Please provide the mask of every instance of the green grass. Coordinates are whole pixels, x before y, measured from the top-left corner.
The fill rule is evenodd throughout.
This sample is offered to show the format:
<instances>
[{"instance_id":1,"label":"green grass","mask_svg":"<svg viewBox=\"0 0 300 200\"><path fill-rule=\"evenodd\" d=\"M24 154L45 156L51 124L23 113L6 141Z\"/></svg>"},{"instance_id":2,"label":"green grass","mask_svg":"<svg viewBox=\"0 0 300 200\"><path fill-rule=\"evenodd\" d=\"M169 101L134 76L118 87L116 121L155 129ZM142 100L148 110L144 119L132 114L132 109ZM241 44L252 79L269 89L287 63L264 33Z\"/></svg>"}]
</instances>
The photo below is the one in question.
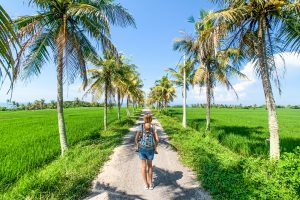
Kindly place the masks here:
<instances>
[{"instance_id":1,"label":"green grass","mask_svg":"<svg viewBox=\"0 0 300 200\"><path fill-rule=\"evenodd\" d=\"M237 109L213 108L211 112L212 113L211 124L212 129L210 135L218 140L223 145L229 148L235 152L245 156L252 155L262 156L260 155L268 156L269 148L268 143L266 140L269 136L268 130L267 111L263 109ZM300 110L294 109L278 109L278 114L280 133L280 138L281 152L292 152L296 147L300 145ZM199 131L204 131L206 122L205 115L205 108L187 108L187 125ZM181 120L182 118L182 108L172 108L166 113L170 116L176 117Z\"/></svg>"},{"instance_id":2,"label":"green grass","mask_svg":"<svg viewBox=\"0 0 300 200\"><path fill-rule=\"evenodd\" d=\"M123 142L123 136L134 123L134 117L131 119L123 120L120 122L113 122L107 131L98 131L97 136L95 135L93 139L82 141L71 147L64 156L57 159L44 167L26 174L19 179L11 188L4 193L0 193L0 199L76 199L80 199L87 195L88 190L91 186L91 182L95 177L99 171L99 170L108 159L114 148Z\"/></svg>"},{"instance_id":3,"label":"green grass","mask_svg":"<svg viewBox=\"0 0 300 200\"><path fill-rule=\"evenodd\" d=\"M280 161L274 162L262 157L256 156L244 156L234 151L229 147L224 145L215 137L205 135L203 131L197 131L192 128L183 129L181 126L181 119L156 113L156 115L170 139L171 144L178 152L183 163L190 167L195 171L202 186L210 192L214 199L228 199L232 200L249 199L271 199L286 200L300 199L300 148L294 153L284 153Z\"/></svg>"},{"instance_id":4,"label":"green grass","mask_svg":"<svg viewBox=\"0 0 300 200\"><path fill-rule=\"evenodd\" d=\"M47 170L48 164L55 165L52 162L60 157L60 152L59 137L57 125L57 117L56 110L40 110L36 111L27 111L5 112L0 112L0 172L0 194L14 187L17 181L25 176L32 177L30 173L35 173L42 169ZM81 145L85 142L90 141L99 140L99 131L103 129L103 108L75 108L73 109L65 109L65 118L68 140L70 147L76 146L72 152L81 151ZM110 153L111 147L109 147L102 152L86 151L86 153L82 152L82 157L77 159L87 159L92 154ZM117 120L117 110L114 108L108 112L108 123L110 124ZM125 117L125 110L122 110L122 117ZM84 164L73 158L79 164ZM85 146L82 150L90 148ZM83 163L86 165L90 165L90 163ZM60 161L55 161L59 165ZM113 133L118 135L120 133ZM99 143L98 145L103 145Z\"/></svg>"}]
</instances>

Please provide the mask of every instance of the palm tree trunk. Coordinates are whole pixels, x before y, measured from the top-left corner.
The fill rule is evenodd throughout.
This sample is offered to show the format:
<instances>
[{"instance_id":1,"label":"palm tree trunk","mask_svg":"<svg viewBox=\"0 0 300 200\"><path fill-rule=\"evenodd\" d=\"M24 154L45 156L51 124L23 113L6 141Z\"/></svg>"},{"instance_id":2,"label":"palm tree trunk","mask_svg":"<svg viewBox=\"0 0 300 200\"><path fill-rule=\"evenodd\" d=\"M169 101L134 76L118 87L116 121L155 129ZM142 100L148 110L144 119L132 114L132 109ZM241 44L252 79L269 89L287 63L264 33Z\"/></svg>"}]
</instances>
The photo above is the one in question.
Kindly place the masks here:
<instances>
[{"instance_id":1,"label":"palm tree trunk","mask_svg":"<svg viewBox=\"0 0 300 200\"><path fill-rule=\"evenodd\" d=\"M62 27L56 42L57 42L58 51L57 70L57 106L58 122L58 126L60 138L61 154L63 156L68 147L64 118L63 107L63 70L64 66L63 62L65 45L66 39L65 27Z\"/></svg>"},{"instance_id":2,"label":"palm tree trunk","mask_svg":"<svg viewBox=\"0 0 300 200\"><path fill-rule=\"evenodd\" d=\"M105 95L104 100L104 130L108 129L107 128L107 91L108 93L107 89L107 85L106 82L104 88L105 86L105 92L104 97Z\"/></svg>"},{"instance_id":3,"label":"palm tree trunk","mask_svg":"<svg viewBox=\"0 0 300 200\"><path fill-rule=\"evenodd\" d=\"M184 67L183 80L183 117L182 121L183 119L182 124L183 128L186 128L186 72L185 65L184 63Z\"/></svg>"},{"instance_id":4,"label":"palm tree trunk","mask_svg":"<svg viewBox=\"0 0 300 200\"><path fill-rule=\"evenodd\" d=\"M121 102L121 97L119 88L117 93L118 105L118 120L120 121L121 118L120 117L121 104L120 100Z\"/></svg>"},{"instance_id":5,"label":"palm tree trunk","mask_svg":"<svg viewBox=\"0 0 300 200\"><path fill-rule=\"evenodd\" d=\"M134 111L135 109L135 100L133 98L132 105Z\"/></svg>"},{"instance_id":6,"label":"palm tree trunk","mask_svg":"<svg viewBox=\"0 0 300 200\"><path fill-rule=\"evenodd\" d=\"M258 51L259 63L261 71L261 75L264 93L265 95L266 105L268 112L268 123L270 135L270 159L279 159L280 157L279 131L278 121L276 108L275 101L273 95L272 88L270 80L270 72L268 66L266 52L266 48L265 35L264 31L266 27L266 22L264 18L261 18L259 22L258 38L257 51Z\"/></svg>"},{"instance_id":7,"label":"palm tree trunk","mask_svg":"<svg viewBox=\"0 0 300 200\"><path fill-rule=\"evenodd\" d=\"M275 102L271 86L269 75L265 72L262 76L262 80L265 97L267 110L268 110L268 123L270 135L270 158L273 159L279 159L280 157L280 151L279 134L279 130L277 114Z\"/></svg>"},{"instance_id":8,"label":"palm tree trunk","mask_svg":"<svg viewBox=\"0 0 300 200\"><path fill-rule=\"evenodd\" d=\"M58 126L60 138L61 152L62 156L68 147L66 132L64 119L63 106L63 71L62 56L59 55L57 71L57 106L58 122Z\"/></svg>"},{"instance_id":9,"label":"palm tree trunk","mask_svg":"<svg viewBox=\"0 0 300 200\"><path fill-rule=\"evenodd\" d=\"M209 131L210 129L210 125L211 109L210 111L211 107L211 87L209 75L208 75L206 83L206 96L207 100L206 111L206 131Z\"/></svg>"},{"instance_id":10,"label":"palm tree trunk","mask_svg":"<svg viewBox=\"0 0 300 200\"><path fill-rule=\"evenodd\" d=\"M129 107L129 96L127 96L126 109L127 116L131 115L130 114Z\"/></svg>"}]
</instances>

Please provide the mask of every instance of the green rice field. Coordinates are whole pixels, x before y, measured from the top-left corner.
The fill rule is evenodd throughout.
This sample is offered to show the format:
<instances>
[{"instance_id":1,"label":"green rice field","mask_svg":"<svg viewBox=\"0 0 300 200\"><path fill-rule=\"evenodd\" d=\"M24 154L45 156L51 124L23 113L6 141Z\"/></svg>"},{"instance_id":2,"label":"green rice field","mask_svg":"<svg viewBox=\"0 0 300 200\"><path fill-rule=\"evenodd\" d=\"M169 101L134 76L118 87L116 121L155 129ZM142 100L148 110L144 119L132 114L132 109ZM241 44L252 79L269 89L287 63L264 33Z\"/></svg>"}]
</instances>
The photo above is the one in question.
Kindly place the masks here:
<instances>
[{"instance_id":1,"label":"green rice field","mask_svg":"<svg viewBox=\"0 0 300 200\"><path fill-rule=\"evenodd\" d=\"M25 174L41 168L48 164L60 156L59 136L57 126L57 115L56 110L37 110L35 111L18 111L0 112L0 193L6 190ZM70 109L65 109L65 119L67 131L68 142L71 147L82 141L89 140L99 137L99 130L103 129L103 108L74 108ZM117 109L114 108L108 111L108 124L109 124L117 120ZM125 117L125 110L122 109L122 116Z\"/></svg>"},{"instance_id":2,"label":"green rice field","mask_svg":"<svg viewBox=\"0 0 300 200\"><path fill-rule=\"evenodd\" d=\"M268 130L267 111L261 108L251 109L242 109L220 108L213 108L211 112L211 128L210 136L217 138L221 144L242 155L260 155L267 156L269 150L268 141L266 140L269 136ZM292 152L298 146L300 146L300 109L278 109L278 113L280 133L280 138L281 152ZM204 131L206 122L205 113L206 112L204 108L187 108L187 122L189 126L199 131ZM175 117L181 120L182 116L182 108L170 108L167 113L167 115Z\"/></svg>"}]
</instances>

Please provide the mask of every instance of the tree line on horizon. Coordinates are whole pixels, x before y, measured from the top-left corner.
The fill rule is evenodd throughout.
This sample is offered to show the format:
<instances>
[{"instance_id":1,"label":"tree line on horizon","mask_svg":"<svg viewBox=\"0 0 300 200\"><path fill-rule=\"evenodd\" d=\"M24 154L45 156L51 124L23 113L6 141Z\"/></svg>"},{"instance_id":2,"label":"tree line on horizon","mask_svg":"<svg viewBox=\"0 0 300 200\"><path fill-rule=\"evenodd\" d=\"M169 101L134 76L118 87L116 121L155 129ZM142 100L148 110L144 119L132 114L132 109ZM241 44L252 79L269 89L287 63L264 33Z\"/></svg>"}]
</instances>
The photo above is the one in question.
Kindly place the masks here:
<instances>
[{"instance_id":1,"label":"tree line on horizon","mask_svg":"<svg viewBox=\"0 0 300 200\"><path fill-rule=\"evenodd\" d=\"M41 99L31 102L25 103L21 103L14 101L10 101L9 99L7 103L10 106L0 107L0 110L4 111L19 110L35 110L52 109L56 109L57 107L57 103L55 100L51 100L48 102L47 103L45 99ZM65 101L63 102L64 106L64 108L68 108L85 107L104 107L104 103L94 102L83 101L78 98L76 98L72 101ZM115 102L112 106L111 104L110 107L113 106L115 106Z\"/></svg>"},{"instance_id":2,"label":"tree line on horizon","mask_svg":"<svg viewBox=\"0 0 300 200\"><path fill-rule=\"evenodd\" d=\"M134 18L123 6L111 0L104 1L82 0L29 0L28 4L35 7L38 11L35 15L20 16L13 20L9 16L0 4L0 83L3 83L5 79L9 79L11 87L7 90L12 94L13 88L17 80L29 80L34 76L38 76L41 72L45 64L53 59L56 65L57 77L57 95L56 106L58 118L58 128L62 156L68 148L68 145L63 111L65 104L63 98L63 87L65 83L71 84L79 76L82 81L82 89L93 96L93 100L99 99L100 96L104 96L104 126L106 130L107 118L107 109L111 102L111 97L117 96L118 108L118 117L120 121L120 108L121 102L125 97L127 100L127 108L131 102L134 105L142 104L144 97L142 89L143 85L135 66L119 52L111 40L110 26L130 27L136 27ZM101 48L99 54L97 48L92 44L92 40L96 42L97 46ZM122 77L118 82L112 77ZM88 69L88 65L94 66L94 69ZM126 113L129 115L129 108Z\"/></svg>"},{"instance_id":3,"label":"tree line on horizon","mask_svg":"<svg viewBox=\"0 0 300 200\"><path fill-rule=\"evenodd\" d=\"M29 110L35 110L52 109L56 109L57 102L55 100L51 100L47 103L45 99L39 99L41 100L36 100L32 102L25 103L21 103L14 101L7 100L7 104L9 104L9 106L0 106L0 111L6 111ZM68 108L89 107L104 107L104 102L100 103L95 101L92 102L80 100L79 98L75 98L73 101L69 100L70 101L64 101L64 108ZM243 109L257 109L261 108L266 109L266 105L259 105L255 104L251 105L245 105L241 104L237 105L233 104L212 104L211 107L214 108L220 108ZM299 109L300 109L300 105L276 105L276 108ZM195 103L195 104L186 105L186 107L197 108L206 108L206 104ZM131 102L131 106L134 108L141 107L144 103L140 103L136 104L133 102ZM108 104L109 108L118 106L116 102L112 102ZM183 106L178 104L179 105L168 105L168 107L177 108L179 108ZM120 104L124 106L124 102L120 102L122 103ZM127 109L129 106L125 105Z\"/></svg>"},{"instance_id":4,"label":"tree line on horizon","mask_svg":"<svg viewBox=\"0 0 300 200\"><path fill-rule=\"evenodd\" d=\"M299 26L300 14L300 2L296 0L211 0L211 2L218 4L220 9L215 11L211 11L201 10L198 18L191 17L188 21L194 24L194 33L191 34L182 32L182 37L174 39L174 50L181 52L187 56L187 61L173 69L166 69L173 79L168 81L174 83L169 85L169 89L175 86L182 88L183 104L183 126L185 129L186 123L186 91L189 85L198 85L201 89L205 90L206 96L206 130L208 133L210 129L211 107L214 97L214 89L217 84L223 85L226 89L234 92L238 98L233 86L230 81L231 76L242 78L247 78L240 70L243 63L250 62L254 65L254 69L259 79L261 79L268 113L268 127L270 135L270 159L280 159L280 149L279 130L276 106L273 93L273 88L271 82L273 81L280 95L281 89L274 54L280 54L288 51L299 53L300 49L300 30ZM150 96L153 98L148 103L157 107L163 107L159 96ZM151 88L150 94L154 93L157 87ZM172 102L172 97L169 96L168 102ZM168 87L163 90L167 91Z\"/></svg>"},{"instance_id":5,"label":"tree line on horizon","mask_svg":"<svg viewBox=\"0 0 300 200\"><path fill-rule=\"evenodd\" d=\"M250 105L236 104L238 105L232 104L217 104L215 103L211 105L211 108L225 108L242 109L253 109L260 108L267 109L265 104L261 105L256 104ZM281 108L296 109L300 109L300 105L276 105L276 108ZM202 103L198 103L194 104L186 105L187 107L198 108L206 108L206 104ZM182 105L173 105L170 107L182 107Z\"/></svg>"}]
</instances>

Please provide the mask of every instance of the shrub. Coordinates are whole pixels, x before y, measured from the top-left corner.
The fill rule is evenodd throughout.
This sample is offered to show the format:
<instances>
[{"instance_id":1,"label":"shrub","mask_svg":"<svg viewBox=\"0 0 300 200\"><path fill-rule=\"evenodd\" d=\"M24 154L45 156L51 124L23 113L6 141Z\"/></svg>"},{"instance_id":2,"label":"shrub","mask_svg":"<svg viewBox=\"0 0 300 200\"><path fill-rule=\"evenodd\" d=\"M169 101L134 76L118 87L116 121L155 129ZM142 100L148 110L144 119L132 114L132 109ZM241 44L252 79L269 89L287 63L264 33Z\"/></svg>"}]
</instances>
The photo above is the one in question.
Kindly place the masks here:
<instances>
[{"instance_id":1,"label":"shrub","mask_svg":"<svg viewBox=\"0 0 300 200\"><path fill-rule=\"evenodd\" d=\"M8 109L5 107L0 107L0 111L6 111Z\"/></svg>"}]
</instances>

